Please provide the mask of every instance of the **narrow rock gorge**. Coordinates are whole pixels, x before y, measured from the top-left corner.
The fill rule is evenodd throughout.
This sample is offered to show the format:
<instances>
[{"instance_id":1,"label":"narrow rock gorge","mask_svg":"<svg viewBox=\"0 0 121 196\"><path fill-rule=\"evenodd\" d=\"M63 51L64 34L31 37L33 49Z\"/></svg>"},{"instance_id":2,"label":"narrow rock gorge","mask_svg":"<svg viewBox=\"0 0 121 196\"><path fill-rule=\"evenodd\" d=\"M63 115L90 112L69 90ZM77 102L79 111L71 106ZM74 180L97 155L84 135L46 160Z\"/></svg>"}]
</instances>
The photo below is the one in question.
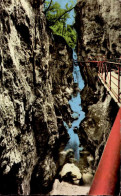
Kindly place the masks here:
<instances>
[{"instance_id":1,"label":"narrow rock gorge","mask_svg":"<svg viewBox=\"0 0 121 196\"><path fill-rule=\"evenodd\" d=\"M64 160L68 157L67 166L72 164L79 174L79 179L74 180L85 186L88 177L92 180L92 176L95 172L108 136L119 108L98 78L98 71L94 64L90 65L89 70L84 66L77 70L82 75L85 86L83 90L79 89L74 83L73 78L73 52L66 42L61 36L53 34L47 23L44 11L44 0L2 0L0 4L0 195L13 194L17 195L46 194L51 193L53 183L58 184L62 173L60 169L64 165L64 161L60 155L64 155ZM119 0L80 0L75 7L76 16L75 27L78 36L77 49L78 61L97 56L104 55L106 58L121 57L121 4ZM80 101L78 104L85 116L80 125L78 130L73 130L79 135L81 151L80 156L82 159L78 162L74 159L74 155L66 157L68 152L73 154L72 150L68 149L67 152L63 151L69 139L69 135L64 123L65 122L70 129L74 116L70 106L69 101L78 91ZM70 194L72 188L74 193L79 195L81 190L80 186L70 184L66 183L67 188ZM84 170L91 169L91 175L81 179L85 175ZM63 191L64 181L59 188ZM89 186L86 190L88 192Z\"/></svg>"}]
</instances>

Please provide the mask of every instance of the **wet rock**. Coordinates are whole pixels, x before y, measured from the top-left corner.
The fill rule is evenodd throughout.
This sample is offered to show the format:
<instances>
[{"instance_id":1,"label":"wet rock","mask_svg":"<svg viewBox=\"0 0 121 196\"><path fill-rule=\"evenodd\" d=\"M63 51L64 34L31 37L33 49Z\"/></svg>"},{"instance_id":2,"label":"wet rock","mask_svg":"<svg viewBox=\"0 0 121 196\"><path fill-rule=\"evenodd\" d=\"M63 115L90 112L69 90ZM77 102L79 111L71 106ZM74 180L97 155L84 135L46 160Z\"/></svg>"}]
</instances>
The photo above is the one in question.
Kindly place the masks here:
<instances>
[{"instance_id":1,"label":"wet rock","mask_svg":"<svg viewBox=\"0 0 121 196\"><path fill-rule=\"evenodd\" d=\"M75 112L72 114L73 119L76 120L79 118L79 114ZM74 131L76 134L76 129Z\"/></svg>"}]
</instances>

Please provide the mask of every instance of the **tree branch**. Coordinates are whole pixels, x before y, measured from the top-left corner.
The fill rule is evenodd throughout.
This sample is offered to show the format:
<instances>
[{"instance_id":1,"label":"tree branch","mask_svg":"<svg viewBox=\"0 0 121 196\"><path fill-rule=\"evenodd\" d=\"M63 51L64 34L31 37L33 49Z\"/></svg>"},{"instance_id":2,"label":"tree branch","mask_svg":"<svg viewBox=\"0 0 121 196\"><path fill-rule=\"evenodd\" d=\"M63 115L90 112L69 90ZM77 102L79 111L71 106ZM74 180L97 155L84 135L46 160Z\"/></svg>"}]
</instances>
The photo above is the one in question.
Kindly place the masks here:
<instances>
[{"instance_id":1,"label":"tree branch","mask_svg":"<svg viewBox=\"0 0 121 196\"><path fill-rule=\"evenodd\" d=\"M49 9L51 6L53 0L51 0L49 5L48 8L44 11L45 15L46 13Z\"/></svg>"},{"instance_id":2,"label":"tree branch","mask_svg":"<svg viewBox=\"0 0 121 196\"><path fill-rule=\"evenodd\" d=\"M67 10L60 16L51 24L49 26L53 25L59 20L67 13L71 11L73 9L74 9L75 6L73 7L68 10Z\"/></svg>"}]
</instances>

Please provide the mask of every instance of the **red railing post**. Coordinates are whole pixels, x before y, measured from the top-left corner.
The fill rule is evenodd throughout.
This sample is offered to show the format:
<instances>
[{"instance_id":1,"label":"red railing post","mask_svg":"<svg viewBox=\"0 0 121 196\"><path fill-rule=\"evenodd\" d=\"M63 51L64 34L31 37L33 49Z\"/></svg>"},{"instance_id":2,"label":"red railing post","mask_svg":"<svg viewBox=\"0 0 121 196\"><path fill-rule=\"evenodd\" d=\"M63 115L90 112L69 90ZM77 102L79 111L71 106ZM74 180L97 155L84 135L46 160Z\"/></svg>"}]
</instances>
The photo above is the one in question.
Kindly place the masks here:
<instances>
[{"instance_id":1,"label":"red railing post","mask_svg":"<svg viewBox=\"0 0 121 196\"><path fill-rule=\"evenodd\" d=\"M94 178L88 195L96 195L94 196L101 195L115 195L116 187L118 180L120 181L120 179L118 179L118 175L120 167L120 146L121 142L120 131L120 126L121 112L121 108L120 108L116 118L109 136L106 144L100 161L96 172Z\"/></svg>"},{"instance_id":2,"label":"red railing post","mask_svg":"<svg viewBox=\"0 0 121 196\"><path fill-rule=\"evenodd\" d=\"M108 88L112 93L118 102L121 103L120 95L121 95L120 91L121 89L121 80L120 76L121 68L121 63L112 62L112 61L101 60L97 61L98 60L92 60L92 59L89 61L82 61L81 60L80 65L83 66L86 71L88 67L89 67L91 66L86 64L92 63L96 63L98 67L98 76L101 80L106 86L106 88ZM118 73L117 70L115 66L119 67L118 68ZM113 84L114 87L110 86ZM111 65L116 65L112 67ZM81 64L84 63L84 65ZM118 88L118 93L117 91ZM109 67L108 65L109 63ZM113 69L113 73L112 71ZM118 79L117 77L118 75ZM118 80L118 84L117 82Z\"/></svg>"},{"instance_id":3,"label":"red railing post","mask_svg":"<svg viewBox=\"0 0 121 196\"><path fill-rule=\"evenodd\" d=\"M118 65L118 101L120 104L120 65Z\"/></svg>"}]
</instances>

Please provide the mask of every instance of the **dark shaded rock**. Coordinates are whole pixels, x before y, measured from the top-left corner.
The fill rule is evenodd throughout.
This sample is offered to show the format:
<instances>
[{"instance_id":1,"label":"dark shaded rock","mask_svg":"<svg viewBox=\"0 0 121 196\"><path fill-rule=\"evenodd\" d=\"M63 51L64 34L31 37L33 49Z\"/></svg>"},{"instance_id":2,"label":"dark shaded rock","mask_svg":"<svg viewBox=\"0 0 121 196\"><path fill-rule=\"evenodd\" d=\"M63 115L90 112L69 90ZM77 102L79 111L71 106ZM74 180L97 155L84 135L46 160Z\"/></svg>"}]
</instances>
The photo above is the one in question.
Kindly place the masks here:
<instances>
[{"instance_id":1,"label":"dark shaded rock","mask_svg":"<svg viewBox=\"0 0 121 196\"><path fill-rule=\"evenodd\" d=\"M91 56L95 58L97 58L100 56L106 55L106 57L111 58L115 58L115 57L119 58L121 54L120 34L121 30L121 2L117 0L118 1L113 1L109 0L109 1L90 0L84 1L86 0L82 0L77 4L76 9L77 14L76 17L76 22L75 26L77 30L79 42L78 43L78 53L80 57L86 57L86 58Z\"/></svg>"},{"instance_id":2,"label":"dark shaded rock","mask_svg":"<svg viewBox=\"0 0 121 196\"><path fill-rule=\"evenodd\" d=\"M97 74L98 74L96 69L94 68L96 67L92 67L90 76L90 69L84 70L86 69L81 70L86 85L85 86L81 93L82 103L82 107L85 112L86 112L86 116L84 120L81 123L80 127L80 131L78 132L81 144L95 157L95 162L94 167L96 167L102 153L112 126L119 108L118 106L111 97L109 93L107 92L105 88L98 79ZM113 113L114 109L115 107L115 113L114 111Z\"/></svg>"},{"instance_id":3,"label":"dark shaded rock","mask_svg":"<svg viewBox=\"0 0 121 196\"><path fill-rule=\"evenodd\" d=\"M78 43L77 48L78 56L78 60L97 59L104 58L104 54L106 58L115 58L121 56L121 48L120 39L121 25L120 27L121 19L121 3L118 1L107 1L89 0L85 1L79 1L76 7L76 22L75 26L77 30L78 36ZM101 83L98 77L98 69L95 64L83 64L81 70L82 76L85 82L85 87L81 93L82 105L82 109L85 111L86 115L80 126L80 130L78 133L80 137L81 144L95 157L94 170L98 163L105 145L112 126L119 108L105 88Z\"/></svg>"},{"instance_id":4,"label":"dark shaded rock","mask_svg":"<svg viewBox=\"0 0 121 196\"><path fill-rule=\"evenodd\" d=\"M62 121L68 119L68 123L70 123L71 117L68 102L70 95L69 91L65 88L71 89L72 81L72 55L70 50L64 40L60 40L55 46L51 31L47 34L46 18L43 12L43 2L40 0L35 1L27 0L13 1L7 0L0 3L0 23L1 21L0 36L1 47L0 56L0 194L18 194L27 195L31 193L40 193L46 189L48 192L48 188L52 183L58 168L58 155L61 141L67 142L68 137Z\"/></svg>"}]
</instances>

